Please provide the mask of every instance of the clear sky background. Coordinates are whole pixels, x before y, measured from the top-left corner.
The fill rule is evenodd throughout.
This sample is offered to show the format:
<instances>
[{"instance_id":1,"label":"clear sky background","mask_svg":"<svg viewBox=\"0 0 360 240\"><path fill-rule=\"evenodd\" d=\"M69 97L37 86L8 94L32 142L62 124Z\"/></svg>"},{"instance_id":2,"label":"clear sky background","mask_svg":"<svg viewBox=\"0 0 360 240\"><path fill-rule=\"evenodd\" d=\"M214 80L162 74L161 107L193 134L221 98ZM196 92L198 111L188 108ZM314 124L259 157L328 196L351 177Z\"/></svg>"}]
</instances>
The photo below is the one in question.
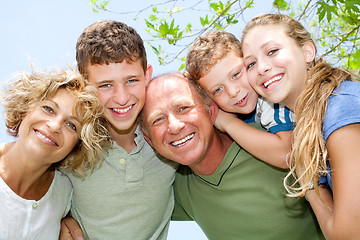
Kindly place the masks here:
<instances>
[{"instance_id":1,"label":"clear sky background","mask_svg":"<svg viewBox=\"0 0 360 240\"><path fill-rule=\"evenodd\" d=\"M144 29L145 25L144 18L148 17L149 11L139 15L137 21L133 20L135 14L122 15L105 12L93 13L89 0L12 0L2 2L0 9L0 78L1 85L17 71L31 71L30 64L39 70L54 66L64 67L75 63L75 46L77 39L83 30L95 21L109 19L121 21L135 28L145 41L151 38ZM171 222L168 240L203 240L207 239L197 225L192 222ZM127 12L139 10L160 1L142 0L110 0L109 9L119 12ZM271 0L255 0L255 7L235 26L228 30L238 37L244 26L243 22L248 21L257 14L271 12ZM148 62L154 66L154 75L177 70L180 65L180 61L175 61L171 65L159 66L155 55L149 45L145 44L148 56ZM6 133L5 125L2 117L0 117L0 142L6 142L15 140ZM184 21L198 22L200 17L193 13L183 16ZM185 2L195 2L191 0L182 1L178 0L178 6ZM166 48L166 43L161 45ZM204 1L206 7L208 1Z\"/></svg>"}]
</instances>

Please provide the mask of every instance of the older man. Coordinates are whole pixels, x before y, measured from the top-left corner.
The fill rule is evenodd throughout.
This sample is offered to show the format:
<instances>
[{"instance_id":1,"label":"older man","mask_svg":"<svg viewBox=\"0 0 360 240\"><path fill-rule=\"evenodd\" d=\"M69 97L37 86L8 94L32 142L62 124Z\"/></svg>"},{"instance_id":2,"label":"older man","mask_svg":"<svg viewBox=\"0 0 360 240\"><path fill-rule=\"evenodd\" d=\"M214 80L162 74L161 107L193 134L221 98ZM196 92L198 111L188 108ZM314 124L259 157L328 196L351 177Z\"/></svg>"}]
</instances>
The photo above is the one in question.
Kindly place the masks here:
<instances>
[{"instance_id":1,"label":"older man","mask_svg":"<svg viewBox=\"0 0 360 240\"><path fill-rule=\"evenodd\" d=\"M282 182L286 172L268 165L250 155L226 135L216 131L213 126L218 110L217 106L201 94L201 90L182 75L177 73L169 73L155 78L148 84L146 94L146 102L142 114L141 123L145 137L148 141L159 153L167 158L182 164L177 173L175 183L175 196L177 204L173 214L173 220L195 220L206 234L209 239L293 239L323 239L323 236L309 207L302 199L286 198Z\"/></svg>"}]
</instances>

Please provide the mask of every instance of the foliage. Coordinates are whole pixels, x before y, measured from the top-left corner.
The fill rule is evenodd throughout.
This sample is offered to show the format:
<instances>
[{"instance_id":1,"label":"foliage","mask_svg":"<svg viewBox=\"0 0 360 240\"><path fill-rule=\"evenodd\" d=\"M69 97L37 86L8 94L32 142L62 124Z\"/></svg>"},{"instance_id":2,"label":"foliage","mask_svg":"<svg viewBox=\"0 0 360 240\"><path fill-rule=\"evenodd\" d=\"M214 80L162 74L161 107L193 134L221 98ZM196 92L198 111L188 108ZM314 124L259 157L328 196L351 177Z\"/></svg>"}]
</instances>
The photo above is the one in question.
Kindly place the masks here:
<instances>
[{"instance_id":1,"label":"foliage","mask_svg":"<svg viewBox=\"0 0 360 240\"><path fill-rule=\"evenodd\" d=\"M134 19L138 20L140 14L151 11L145 19L147 33L152 37L148 42L156 55L160 64L164 65L181 59L182 63L180 69L184 67L184 61L187 49L192 44L196 37L206 32L216 29L222 29L227 30L235 26L239 29L245 25L244 17L255 5L255 0L199 0L195 1L185 0L181 1L177 0L168 0L164 2L154 1L146 7L132 12L131 13L135 15ZM360 66L359 27L360 29L360 5L359 0L323 0L297 1L281 0L274 0L272 6L271 12L275 12L287 14L301 21L312 33L319 50L325 57L330 62L344 68L359 70ZM91 0L94 12L101 11L106 11L121 14L131 14L130 12L124 13L111 11L107 8L110 1L96 0ZM187 18L188 14L197 14L198 18L198 22L189 22ZM165 52L164 40L166 43L166 49L172 49Z\"/></svg>"}]
</instances>

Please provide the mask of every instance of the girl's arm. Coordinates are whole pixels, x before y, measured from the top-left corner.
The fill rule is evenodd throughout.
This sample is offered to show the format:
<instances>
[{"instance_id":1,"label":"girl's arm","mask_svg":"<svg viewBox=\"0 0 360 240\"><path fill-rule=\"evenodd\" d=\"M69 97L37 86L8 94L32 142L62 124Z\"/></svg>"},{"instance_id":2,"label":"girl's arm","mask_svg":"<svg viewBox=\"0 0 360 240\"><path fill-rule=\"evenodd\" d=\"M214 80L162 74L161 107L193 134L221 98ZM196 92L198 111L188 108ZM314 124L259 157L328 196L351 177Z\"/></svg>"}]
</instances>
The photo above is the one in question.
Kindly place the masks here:
<instances>
[{"instance_id":1,"label":"girl's arm","mask_svg":"<svg viewBox=\"0 0 360 240\"><path fill-rule=\"evenodd\" d=\"M222 131L226 132L242 147L251 154L265 162L280 168L288 168L287 161L287 157L291 150L292 131L282 131L275 134L257 129L239 119L235 115L222 111L220 108L215 123L215 127Z\"/></svg>"},{"instance_id":2,"label":"girl's arm","mask_svg":"<svg viewBox=\"0 0 360 240\"><path fill-rule=\"evenodd\" d=\"M327 141L327 146L332 173L333 193L333 199L329 193L322 190L323 202L319 199L314 191L308 191L307 197L316 215L321 228L326 238L330 240L337 239L345 240L350 239L359 239L360 233L359 222L360 224L360 134L360 123L345 126L333 132L329 137Z\"/></svg>"}]
</instances>

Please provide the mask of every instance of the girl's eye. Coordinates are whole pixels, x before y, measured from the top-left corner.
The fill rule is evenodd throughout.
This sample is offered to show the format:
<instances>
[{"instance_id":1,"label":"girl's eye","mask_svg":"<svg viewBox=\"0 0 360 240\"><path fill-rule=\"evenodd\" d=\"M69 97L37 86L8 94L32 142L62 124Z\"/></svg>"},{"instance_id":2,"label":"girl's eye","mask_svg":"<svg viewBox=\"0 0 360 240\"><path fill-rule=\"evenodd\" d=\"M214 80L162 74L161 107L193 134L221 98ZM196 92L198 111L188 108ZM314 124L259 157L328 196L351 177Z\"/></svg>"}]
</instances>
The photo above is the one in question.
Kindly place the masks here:
<instances>
[{"instance_id":1,"label":"girl's eye","mask_svg":"<svg viewBox=\"0 0 360 240\"><path fill-rule=\"evenodd\" d=\"M53 112L54 114L54 111L51 107L47 106L43 106L43 109L47 112L52 114Z\"/></svg>"},{"instance_id":2,"label":"girl's eye","mask_svg":"<svg viewBox=\"0 0 360 240\"><path fill-rule=\"evenodd\" d=\"M215 95L219 93L223 88L224 87L220 87L218 88L217 88L213 91L213 95Z\"/></svg>"},{"instance_id":3,"label":"girl's eye","mask_svg":"<svg viewBox=\"0 0 360 240\"><path fill-rule=\"evenodd\" d=\"M270 51L269 50L268 56L270 56L276 53L279 49L274 49Z\"/></svg>"},{"instance_id":4,"label":"girl's eye","mask_svg":"<svg viewBox=\"0 0 360 240\"><path fill-rule=\"evenodd\" d=\"M257 62L252 62L248 64L246 68L247 70L253 67L256 63Z\"/></svg>"},{"instance_id":5,"label":"girl's eye","mask_svg":"<svg viewBox=\"0 0 360 240\"><path fill-rule=\"evenodd\" d=\"M74 124L70 122L69 123L68 121L67 126L76 132L77 129L75 124Z\"/></svg>"}]
</instances>

